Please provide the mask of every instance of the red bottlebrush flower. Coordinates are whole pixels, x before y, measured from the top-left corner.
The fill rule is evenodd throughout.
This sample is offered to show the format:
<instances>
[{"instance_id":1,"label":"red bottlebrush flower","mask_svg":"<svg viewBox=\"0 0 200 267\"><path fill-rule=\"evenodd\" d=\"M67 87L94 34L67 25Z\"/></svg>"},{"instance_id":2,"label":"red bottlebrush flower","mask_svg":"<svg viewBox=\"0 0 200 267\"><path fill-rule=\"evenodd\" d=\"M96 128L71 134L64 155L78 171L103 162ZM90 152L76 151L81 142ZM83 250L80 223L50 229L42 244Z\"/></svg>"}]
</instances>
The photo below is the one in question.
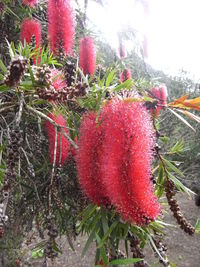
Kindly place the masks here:
<instances>
[{"instance_id":1,"label":"red bottlebrush flower","mask_svg":"<svg viewBox=\"0 0 200 267\"><path fill-rule=\"evenodd\" d=\"M80 135L79 137L77 154L76 156L77 168L80 184L83 190L92 202L96 203L98 205L104 205L109 202L105 196L105 188L103 187L102 180L101 169L99 163L99 157L102 152L102 142L104 141L103 137L102 128L96 121L96 113L89 113L83 117L80 129Z\"/></svg>"},{"instance_id":2,"label":"red bottlebrush flower","mask_svg":"<svg viewBox=\"0 0 200 267\"><path fill-rule=\"evenodd\" d=\"M65 87L67 86L66 83L64 79L64 74L60 71L56 69L51 69L51 74L50 72L51 77L51 81L53 86L55 90L60 90Z\"/></svg>"},{"instance_id":3,"label":"red bottlebrush flower","mask_svg":"<svg viewBox=\"0 0 200 267\"><path fill-rule=\"evenodd\" d=\"M96 66L96 55L94 43L93 38L89 37L85 37L80 40L79 60L80 67L85 75L88 74L92 75L94 73Z\"/></svg>"},{"instance_id":4,"label":"red bottlebrush flower","mask_svg":"<svg viewBox=\"0 0 200 267\"><path fill-rule=\"evenodd\" d=\"M63 133L57 131L57 141L56 160L56 165L60 164L59 163L60 155L61 153L61 158L60 162L61 166L63 165L67 158L69 153L70 145L69 141L67 139L63 134ZM49 157L51 162L53 163L54 156L55 140L55 136L56 132L55 128L52 123L51 123L47 120L46 119L45 126L48 135L49 141ZM47 115L53 120L60 126L62 126L66 127L66 121L62 115L60 115L56 116L56 115L51 113L51 114ZM64 130L67 135L69 135L68 130L65 128Z\"/></svg>"},{"instance_id":5,"label":"red bottlebrush flower","mask_svg":"<svg viewBox=\"0 0 200 267\"><path fill-rule=\"evenodd\" d=\"M131 73L130 69L126 69L121 73L120 74L120 80L122 83L127 80L130 79L131 79Z\"/></svg>"},{"instance_id":6,"label":"red bottlebrush flower","mask_svg":"<svg viewBox=\"0 0 200 267\"><path fill-rule=\"evenodd\" d=\"M21 33L20 35L21 41L23 44L26 40L26 43L30 43L32 41L32 37L36 38L35 39L35 44L37 48L40 46L41 42L41 25L37 20L33 19L24 19L21 26Z\"/></svg>"},{"instance_id":7,"label":"red bottlebrush flower","mask_svg":"<svg viewBox=\"0 0 200 267\"><path fill-rule=\"evenodd\" d=\"M32 42L32 37L36 38L35 39L35 49L38 50L41 44L41 25L37 20L33 19L24 19L21 26L21 31L20 35L21 41L24 45L25 40L28 44ZM34 64L36 64L36 55L34 58ZM40 59L38 57L38 64Z\"/></svg>"},{"instance_id":8,"label":"red bottlebrush flower","mask_svg":"<svg viewBox=\"0 0 200 267\"><path fill-rule=\"evenodd\" d=\"M149 114L145 108L141 103L116 100L112 101L104 107L101 116L102 125L104 132L104 138L101 156L99 163L101 167L101 178L109 198L111 202L119 212L124 220L137 223L138 225L145 224L156 218L160 212L160 208L156 197L153 193L153 186L151 182L151 163L153 155L154 139L152 125Z\"/></svg>"},{"instance_id":9,"label":"red bottlebrush flower","mask_svg":"<svg viewBox=\"0 0 200 267\"><path fill-rule=\"evenodd\" d=\"M113 204L124 220L133 223L137 223L138 225L147 224L158 216L160 212L160 207L156 197L153 192L153 186L151 180L151 164L153 156L154 138L153 130L150 116L145 108L141 103L118 100L114 99L104 106L99 116L99 122L96 121L96 114L91 113L84 117L81 126L80 131L79 148L77 152L77 166L79 178L81 186L91 200L98 205Z\"/></svg>"},{"instance_id":10,"label":"red bottlebrush flower","mask_svg":"<svg viewBox=\"0 0 200 267\"><path fill-rule=\"evenodd\" d=\"M35 6L38 2L38 0L22 0L23 4L24 4L31 7Z\"/></svg>"},{"instance_id":11,"label":"red bottlebrush flower","mask_svg":"<svg viewBox=\"0 0 200 267\"><path fill-rule=\"evenodd\" d=\"M157 101L158 99L158 106L157 105L156 108L152 109L151 110L152 115L155 115L153 116L158 117L161 110L165 108L167 105L167 95L168 97L167 87L164 85L161 86L152 88L150 91L150 97L155 98ZM163 105L161 106L159 106L159 105Z\"/></svg>"},{"instance_id":12,"label":"red bottlebrush flower","mask_svg":"<svg viewBox=\"0 0 200 267\"><path fill-rule=\"evenodd\" d=\"M50 43L51 50L56 54L56 53L61 46L62 46L66 55L71 55L72 53L72 49L74 41L75 28L74 23L74 16L73 11L70 5L70 1L68 0L49 0L48 3L48 31Z\"/></svg>"}]
</instances>

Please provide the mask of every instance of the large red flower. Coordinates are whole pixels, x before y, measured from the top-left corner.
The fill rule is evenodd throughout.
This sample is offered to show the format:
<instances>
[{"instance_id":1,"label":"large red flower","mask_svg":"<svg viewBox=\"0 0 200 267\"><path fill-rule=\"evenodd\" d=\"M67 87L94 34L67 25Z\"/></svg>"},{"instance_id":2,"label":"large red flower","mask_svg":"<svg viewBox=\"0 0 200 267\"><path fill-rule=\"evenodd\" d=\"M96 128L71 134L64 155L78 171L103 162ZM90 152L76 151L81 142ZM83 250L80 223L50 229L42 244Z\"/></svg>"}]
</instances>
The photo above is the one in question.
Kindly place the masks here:
<instances>
[{"instance_id":1,"label":"large red flower","mask_svg":"<svg viewBox=\"0 0 200 267\"><path fill-rule=\"evenodd\" d=\"M70 147L70 144L66 137L61 132L57 131L57 141L56 160L56 164L57 166L60 162L61 166L62 166L66 160L68 156ZM49 143L49 157L51 162L53 163L54 155L55 142L56 132L54 125L47 120L46 119L45 126L48 135ZM52 113L48 114L48 116L53 120L60 126L66 127L66 122L65 118L61 115L58 115L58 116ZM65 128L63 128L66 134L69 135L69 133L67 129Z\"/></svg>"},{"instance_id":2,"label":"large red flower","mask_svg":"<svg viewBox=\"0 0 200 267\"><path fill-rule=\"evenodd\" d=\"M62 46L66 55L71 55L72 53L72 49L74 41L75 28L74 23L74 16L72 8L70 5L70 1L68 0L49 0L48 3L48 31L50 43L51 50L55 53L59 51L57 50Z\"/></svg>"},{"instance_id":3,"label":"large red flower","mask_svg":"<svg viewBox=\"0 0 200 267\"><path fill-rule=\"evenodd\" d=\"M80 40L79 63L80 65L80 67L85 75L88 74L92 75L94 73L96 66L96 55L94 43L93 38L89 37L85 37Z\"/></svg>"},{"instance_id":4,"label":"large red flower","mask_svg":"<svg viewBox=\"0 0 200 267\"><path fill-rule=\"evenodd\" d=\"M105 205L108 201L105 195L105 188L103 187L102 180L101 167L99 164L99 158L102 151L102 143L104 139L102 131L102 126L99 124L97 122L95 113L89 113L83 117L80 129L80 134L78 144L79 149L78 149L76 157L77 163L77 169L79 177L80 184L83 190L91 201L99 205Z\"/></svg>"},{"instance_id":5,"label":"large red flower","mask_svg":"<svg viewBox=\"0 0 200 267\"><path fill-rule=\"evenodd\" d=\"M160 207L153 192L153 186L151 180L151 163L153 155L154 137L150 116L143 105L137 102L123 101L115 99L106 104L101 111L97 123L95 114L87 115L92 117L92 126L87 121L83 120L81 127L81 134L79 144L78 159L77 163L79 176L81 184L92 201L97 202L98 197L101 199L107 197L112 205L113 204L124 220L141 225L148 223L157 217L160 212ZM92 189L92 194L88 191Z\"/></svg>"}]
</instances>

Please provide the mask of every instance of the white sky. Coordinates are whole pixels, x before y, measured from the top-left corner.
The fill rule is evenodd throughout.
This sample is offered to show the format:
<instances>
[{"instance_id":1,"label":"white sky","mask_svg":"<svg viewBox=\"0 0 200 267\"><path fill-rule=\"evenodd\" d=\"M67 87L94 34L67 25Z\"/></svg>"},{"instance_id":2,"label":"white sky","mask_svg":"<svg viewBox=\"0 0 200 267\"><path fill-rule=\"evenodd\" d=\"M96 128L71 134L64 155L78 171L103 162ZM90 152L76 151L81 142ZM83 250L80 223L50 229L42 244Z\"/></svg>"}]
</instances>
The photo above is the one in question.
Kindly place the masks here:
<instances>
[{"instance_id":1,"label":"white sky","mask_svg":"<svg viewBox=\"0 0 200 267\"><path fill-rule=\"evenodd\" d=\"M148 57L147 62L151 64L154 68L160 69L172 74L176 74L182 68L192 73L195 78L200 78L200 0L145 0L149 2L150 8L149 16L144 16L143 8L140 4L136 4L136 0L107 0L108 5L103 8L89 0L88 15L89 17L103 33L105 37L112 46L117 48L118 46L117 32L128 25L137 30L140 34L137 35L141 38L145 33L148 39Z\"/></svg>"}]
</instances>

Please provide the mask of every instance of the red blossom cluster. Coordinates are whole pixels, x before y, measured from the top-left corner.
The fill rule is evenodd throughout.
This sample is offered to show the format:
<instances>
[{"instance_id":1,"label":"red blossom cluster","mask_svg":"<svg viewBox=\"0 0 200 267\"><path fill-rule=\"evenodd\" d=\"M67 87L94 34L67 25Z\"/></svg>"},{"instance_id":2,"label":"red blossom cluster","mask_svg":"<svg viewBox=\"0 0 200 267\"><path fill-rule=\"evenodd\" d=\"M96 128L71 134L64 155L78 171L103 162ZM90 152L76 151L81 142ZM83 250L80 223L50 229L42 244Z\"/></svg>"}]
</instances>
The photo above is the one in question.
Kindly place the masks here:
<instances>
[{"instance_id":1,"label":"red blossom cluster","mask_svg":"<svg viewBox=\"0 0 200 267\"><path fill-rule=\"evenodd\" d=\"M150 116L144 106L140 103L114 99L106 104L102 109L98 118L96 114L90 113L83 118L80 130L79 147L77 154L77 168L81 186L90 199L95 203L99 205L112 204L121 215L124 220L140 225L148 223L157 217L160 212L160 207L156 197L153 192L153 186L151 180L151 163L153 155L154 137Z\"/></svg>"},{"instance_id":2,"label":"red blossom cluster","mask_svg":"<svg viewBox=\"0 0 200 267\"><path fill-rule=\"evenodd\" d=\"M59 165L59 162L61 166L62 166L66 160L69 154L70 144L66 137L65 137L61 131L57 131L57 140L56 159L56 165ZM51 162L53 163L54 157L55 142L56 136L56 131L55 127L52 123L47 120L46 119L45 126L48 135L49 143L49 157ZM66 122L65 118L61 115L56 115L52 113L51 113L47 116L51 119L61 127L63 127L64 132L68 135L70 134L66 128Z\"/></svg>"},{"instance_id":3,"label":"red blossom cluster","mask_svg":"<svg viewBox=\"0 0 200 267\"><path fill-rule=\"evenodd\" d=\"M95 47L94 43L93 38L89 37L85 37L81 39L80 40L80 44L79 57L79 61L80 67L85 75L88 74L92 75L94 73L96 66L96 54Z\"/></svg>"},{"instance_id":4,"label":"red blossom cluster","mask_svg":"<svg viewBox=\"0 0 200 267\"><path fill-rule=\"evenodd\" d=\"M160 85L162 86L154 87L150 90L150 97L155 98L158 102L156 108L152 109L151 110L151 114L156 117L158 117L160 113L160 111L166 107L167 105L167 95L168 97L167 87L164 85Z\"/></svg>"},{"instance_id":5,"label":"red blossom cluster","mask_svg":"<svg viewBox=\"0 0 200 267\"><path fill-rule=\"evenodd\" d=\"M48 31L51 50L56 54L57 53L59 48L61 47L63 48L66 55L71 55L72 53L72 49L74 42L75 27L74 22L74 16L72 8L69 0L49 0L48 3Z\"/></svg>"}]
</instances>

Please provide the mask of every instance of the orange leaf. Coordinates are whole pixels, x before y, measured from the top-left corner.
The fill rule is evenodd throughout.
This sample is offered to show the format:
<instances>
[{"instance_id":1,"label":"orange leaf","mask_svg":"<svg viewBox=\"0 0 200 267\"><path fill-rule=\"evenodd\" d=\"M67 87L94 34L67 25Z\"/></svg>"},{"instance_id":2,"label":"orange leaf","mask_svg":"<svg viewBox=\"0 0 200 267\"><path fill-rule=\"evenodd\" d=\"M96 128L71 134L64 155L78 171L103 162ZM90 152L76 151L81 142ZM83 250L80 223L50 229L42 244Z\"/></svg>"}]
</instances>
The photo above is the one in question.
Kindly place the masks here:
<instances>
[{"instance_id":1,"label":"orange leaf","mask_svg":"<svg viewBox=\"0 0 200 267\"><path fill-rule=\"evenodd\" d=\"M200 112L200 97L198 97L194 99L186 99L188 98L188 94L186 95L185 95L179 98L168 104L168 106L174 107L182 109L190 109L199 110Z\"/></svg>"}]
</instances>

